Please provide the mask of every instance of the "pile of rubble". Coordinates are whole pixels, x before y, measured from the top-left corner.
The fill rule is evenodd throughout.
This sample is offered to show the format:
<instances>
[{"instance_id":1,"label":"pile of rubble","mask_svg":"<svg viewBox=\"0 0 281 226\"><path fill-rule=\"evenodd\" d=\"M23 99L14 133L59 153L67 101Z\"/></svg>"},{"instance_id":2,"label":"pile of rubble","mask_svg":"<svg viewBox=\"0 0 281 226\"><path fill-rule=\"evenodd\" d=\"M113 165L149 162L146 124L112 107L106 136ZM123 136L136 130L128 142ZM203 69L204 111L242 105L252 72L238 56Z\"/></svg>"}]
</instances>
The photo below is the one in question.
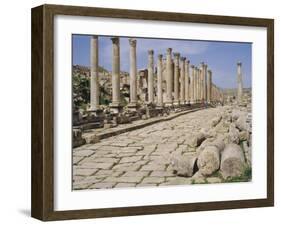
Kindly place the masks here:
<instances>
[{"instance_id":1,"label":"pile of rubble","mask_svg":"<svg viewBox=\"0 0 281 226\"><path fill-rule=\"evenodd\" d=\"M203 128L198 133L189 135L188 143L188 147L195 150L194 152L180 153L174 154L169 158L175 174L186 177L191 177L196 181L204 181L205 178L219 173L222 178L225 179L242 176L245 170L251 168L251 144L252 140L251 121L251 115L248 108L235 105L237 106L228 106L220 107L221 109L220 114L213 118L212 121Z\"/></svg>"}]
</instances>

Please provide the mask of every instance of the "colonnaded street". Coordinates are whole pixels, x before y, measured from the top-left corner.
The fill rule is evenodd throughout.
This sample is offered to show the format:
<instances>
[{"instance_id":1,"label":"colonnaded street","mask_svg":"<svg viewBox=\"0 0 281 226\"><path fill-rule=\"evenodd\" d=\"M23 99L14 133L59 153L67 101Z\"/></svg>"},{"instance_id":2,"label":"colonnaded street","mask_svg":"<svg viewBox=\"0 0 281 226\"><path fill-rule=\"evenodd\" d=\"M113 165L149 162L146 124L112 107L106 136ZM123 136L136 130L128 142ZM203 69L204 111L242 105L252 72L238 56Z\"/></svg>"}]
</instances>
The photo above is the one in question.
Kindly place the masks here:
<instances>
[{"instance_id":1,"label":"colonnaded street","mask_svg":"<svg viewBox=\"0 0 281 226\"><path fill-rule=\"evenodd\" d=\"M129 132L128 132L102 140L95 144L87 144L73 150L73 190L86 189L109 188L152 186L173 185L199 183L214 183L221 182L221 178L217 176L212 176L205 179L199 178L195 179L190 177L180 177L173 174L173 170L170 161L171 156L178 155L183 155L196 152L196 147L191 147L190 142L192 135L197 133L203 128L214 118L222 112L223 107L205 109L183 115L168 121L162 122Z\"/></svg>"}]
</instances>

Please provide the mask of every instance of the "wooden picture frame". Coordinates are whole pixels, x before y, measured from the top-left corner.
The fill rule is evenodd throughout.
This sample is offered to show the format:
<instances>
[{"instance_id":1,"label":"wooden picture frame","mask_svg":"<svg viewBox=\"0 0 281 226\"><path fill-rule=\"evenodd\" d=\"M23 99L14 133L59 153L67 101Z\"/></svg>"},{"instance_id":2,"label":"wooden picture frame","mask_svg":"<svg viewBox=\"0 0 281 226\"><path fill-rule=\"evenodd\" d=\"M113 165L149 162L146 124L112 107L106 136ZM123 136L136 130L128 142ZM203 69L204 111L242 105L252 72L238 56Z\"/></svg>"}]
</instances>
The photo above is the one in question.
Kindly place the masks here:
<instances>
[{"instance_id":1,"label":"wooden picture frame","mask_svg":"<svg viewBox=\"0 0 281 226\"><path fill-rule=\"evenodd\" d=\"M42 5L32 9L32 117L32 188L31 213L32 217L45 221L56 220L108 217L150 214L157 214L181 212L244 208L274 206L274 19L269 19L238 17L205 15L132 10L70 6L50 5ZM148 20L199 23L223 25L233 25L263 27L267 29L267 198L263 199L255 199L232 201L225 201L193 203L182 203L165 205L143 206L115 208L85 209L81 209L65 211L54 211L54 156L53 147L54 103L54 81L53 77L54 69L54 15L86 16Z\"/></svg>"}]
</instances>

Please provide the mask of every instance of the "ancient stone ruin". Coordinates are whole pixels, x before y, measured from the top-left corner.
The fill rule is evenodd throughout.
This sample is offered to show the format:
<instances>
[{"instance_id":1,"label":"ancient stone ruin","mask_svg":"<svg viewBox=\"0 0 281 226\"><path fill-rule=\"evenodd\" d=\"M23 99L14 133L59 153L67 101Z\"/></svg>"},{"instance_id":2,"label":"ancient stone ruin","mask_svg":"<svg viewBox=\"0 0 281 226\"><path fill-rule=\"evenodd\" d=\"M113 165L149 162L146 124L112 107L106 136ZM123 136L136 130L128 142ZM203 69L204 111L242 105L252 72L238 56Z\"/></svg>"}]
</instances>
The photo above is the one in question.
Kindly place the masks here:
<instances>
[{"instance_id":1,"label":"ancient stone ruin","mask_svg":"<svg viewBox=\"0 0 281 226\"><path fill-rule=\"evenodd\" d=\"M112 72L102 71L99 65L98 53L99 49L98 36L91 36L91 66L89 71L85 68L74 68L83 72L83 76L90 78L90 102L85 110L73 108L73 189L113 188L124 187L155 186L185 184L233 182L251 180L251 150L252 144L251 109L251 89L243 89L242 78L242 62L237 63L237 88L224 90L215 85L212 80L212 71L204 61L199 65L194 65L184 56L177 52L173 53L172 48L167 48L166 52L158 55L154 63L154 49L147 50L147 68L137 68L137 40L132 38L128 39L130 68L129 73L120 71L120 45L118 37L112 37ZM108 103L101 103L101 94L107 97Z\"/></svg>"}]
</instances>

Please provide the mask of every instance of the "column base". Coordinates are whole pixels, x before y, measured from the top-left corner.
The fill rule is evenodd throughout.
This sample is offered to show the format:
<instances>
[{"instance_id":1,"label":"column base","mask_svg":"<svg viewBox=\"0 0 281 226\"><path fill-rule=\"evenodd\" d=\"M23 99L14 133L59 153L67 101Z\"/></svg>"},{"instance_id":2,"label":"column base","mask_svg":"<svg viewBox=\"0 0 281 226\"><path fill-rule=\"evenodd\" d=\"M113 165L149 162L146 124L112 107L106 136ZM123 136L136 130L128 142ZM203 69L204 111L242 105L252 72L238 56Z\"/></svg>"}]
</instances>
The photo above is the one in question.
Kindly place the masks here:
<instances>
[{"instance_id":1,"label":"column base","mask_svg":"<svg viewBox=\"0 0 281 226\"><path fill-rule=\"evenodd\" d=\"M177 100L173 102L174 107L175 106L179 106L180 102Z\"/></svg>"},{"instance_id":2,"label":"column base","mask_svg":"<svg viewBox=\"0 0 281 226\"><path fill-rule=\"evenodd\" d=\"M138 104L136 103L129 103L127 106L129 110L133 111L137 111L138 107Z\"/></svg>"},{"instance_id":3,"label":"column base","mask_svg":"<svg viewBox=\"0 0 281 226\"><path fill-rule=\"evenodd\" d=\"M173 106L173 102L172 101L170 102L165 102L164 105L168 107Z\"/></svg>"},{"instance_id":4,"label":"column base","mask_svg":"<svg viewBox=\"0 0 281 226\"><path fill-rule=\"evenodd\" d=\"M103 112L103 110L101 109L90 109L86 111L92 114L91 115L97 116L101 116Z\"/></svg>"},{"instance_id":5,"label":"column base","mask_svg":"<svg viewBox=\"0 0 281 226\"><path fill-rule=\"evenodd\" d=\"M110 106L110 110L114 113L118 113L122 112L123 106L119 103L112 103L108 106Z\"/></svg>"}]
</instances>

